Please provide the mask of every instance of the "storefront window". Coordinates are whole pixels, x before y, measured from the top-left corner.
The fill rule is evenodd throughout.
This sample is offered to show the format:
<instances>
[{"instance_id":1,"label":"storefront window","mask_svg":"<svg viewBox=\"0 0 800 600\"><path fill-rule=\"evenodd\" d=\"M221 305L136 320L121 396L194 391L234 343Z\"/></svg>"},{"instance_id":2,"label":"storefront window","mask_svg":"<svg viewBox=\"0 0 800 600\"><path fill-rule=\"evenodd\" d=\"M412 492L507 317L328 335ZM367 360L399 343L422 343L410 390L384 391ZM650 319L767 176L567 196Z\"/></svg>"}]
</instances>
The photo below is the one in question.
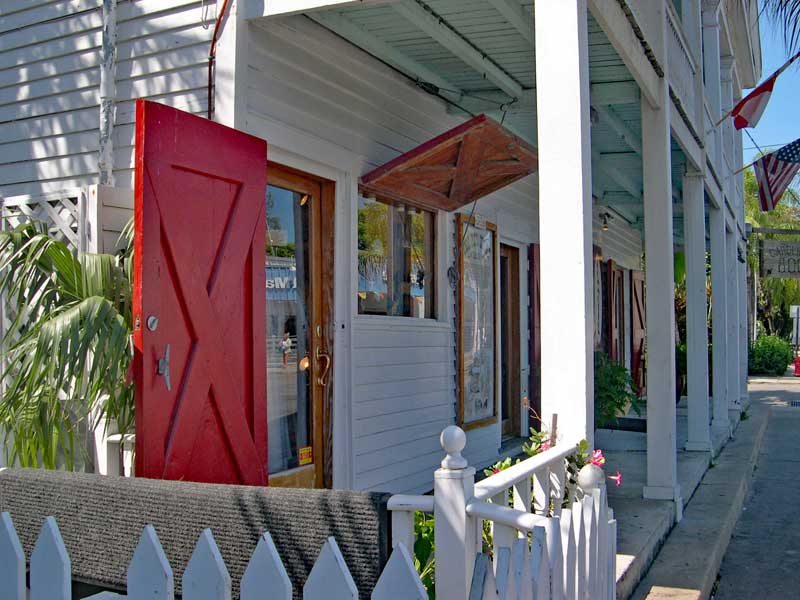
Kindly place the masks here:
<instances>
[{"instance_id":1,"label":"storefront window","mask_svg":"<svg viewBox=\"0 0 800 600\"><path fill-rule=\"evenodd\" d=\"M431 318L435 318L434 303L435 280L434 261L434 213L400 203L360 197L358 211L358 314Z\"/></svg>"}]
</instances>

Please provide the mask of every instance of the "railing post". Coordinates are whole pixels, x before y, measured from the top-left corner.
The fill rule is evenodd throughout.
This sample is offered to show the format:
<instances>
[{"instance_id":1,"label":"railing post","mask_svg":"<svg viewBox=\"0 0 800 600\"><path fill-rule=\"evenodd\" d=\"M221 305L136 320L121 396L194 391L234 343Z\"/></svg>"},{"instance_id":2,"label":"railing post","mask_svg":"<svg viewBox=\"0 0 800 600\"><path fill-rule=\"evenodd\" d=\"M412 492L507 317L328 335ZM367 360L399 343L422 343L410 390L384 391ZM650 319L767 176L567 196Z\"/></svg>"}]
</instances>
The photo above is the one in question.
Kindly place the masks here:
<instances>
[{"instance_id":1,"label":"railing post","mask_svg":"<svg viewBox=\"0 0 800 600\"><path fill-rule=\"evenodd\" d=\"M466 512L466 505L473 496L475 476L475 469L469 466L461 454L466 444L466 436L463 430L455 426L446 427L440 437L441 444L446 453L440 468L434 473L434 500L436 567L436 591L438 600L466 600L469 594L475 558L476 538L476 527Z\"/></svg>"}]
</instances>

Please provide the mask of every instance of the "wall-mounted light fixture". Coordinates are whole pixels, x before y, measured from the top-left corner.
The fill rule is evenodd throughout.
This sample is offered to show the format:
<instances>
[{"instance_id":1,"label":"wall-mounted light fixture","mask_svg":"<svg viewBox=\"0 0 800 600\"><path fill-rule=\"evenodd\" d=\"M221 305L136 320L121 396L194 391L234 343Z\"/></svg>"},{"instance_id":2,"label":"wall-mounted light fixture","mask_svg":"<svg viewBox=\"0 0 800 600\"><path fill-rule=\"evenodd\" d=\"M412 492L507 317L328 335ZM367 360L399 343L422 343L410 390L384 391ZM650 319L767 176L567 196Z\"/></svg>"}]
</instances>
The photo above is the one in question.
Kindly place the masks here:
<instances>
[{"instance_id":1,"label":"wall-mounted light fixture","mask_svg":"<svg viewBox=\"0 0 800 600\"><path fill-rule=\"evenodd\" d=\"M609 229L609 221L613 219L613 215L608 212L604 212L599 215L602 221L602 225L601 228L603 232L607 232Z\"/></svg>"}]
</instances>

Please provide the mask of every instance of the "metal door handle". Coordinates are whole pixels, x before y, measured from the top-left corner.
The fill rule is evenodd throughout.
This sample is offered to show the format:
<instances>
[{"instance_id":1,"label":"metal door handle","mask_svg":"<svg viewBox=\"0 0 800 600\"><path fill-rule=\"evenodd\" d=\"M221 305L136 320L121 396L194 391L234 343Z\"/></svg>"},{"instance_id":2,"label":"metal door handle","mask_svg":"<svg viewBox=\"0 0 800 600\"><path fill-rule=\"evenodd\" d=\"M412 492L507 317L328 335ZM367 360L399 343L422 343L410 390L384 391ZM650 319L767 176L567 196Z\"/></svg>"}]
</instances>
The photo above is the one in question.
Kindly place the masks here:
<instances>
[{"instance_id":1,"label":"metal door handle","mask_svg":"<svg viewBox=\"0 0 800 600\"><path fill-rule=\"evenodd\" d=\"M317 362L324 359L325 361L325 365L323 369L321 374L317 378L317 384L323 387L327 385L327 376L329 372L331 364L331 359L328 353L323 351L318 345L315 352L315 355Z\"/></svg>"},{"instance_id":2,"label":"metal door handle","mask_svg":"<svg viewBox=\"0 0 800 600\"><path fill-rule=\"evenodd\" d=\"M158 359L157 368L158 375L160 375L164 377L166 387L167 391L171 391L170 372L169 364L170 354L170 344L168 343L165 349L165 354L163 358Z\"/></svg>"}]
</instances>

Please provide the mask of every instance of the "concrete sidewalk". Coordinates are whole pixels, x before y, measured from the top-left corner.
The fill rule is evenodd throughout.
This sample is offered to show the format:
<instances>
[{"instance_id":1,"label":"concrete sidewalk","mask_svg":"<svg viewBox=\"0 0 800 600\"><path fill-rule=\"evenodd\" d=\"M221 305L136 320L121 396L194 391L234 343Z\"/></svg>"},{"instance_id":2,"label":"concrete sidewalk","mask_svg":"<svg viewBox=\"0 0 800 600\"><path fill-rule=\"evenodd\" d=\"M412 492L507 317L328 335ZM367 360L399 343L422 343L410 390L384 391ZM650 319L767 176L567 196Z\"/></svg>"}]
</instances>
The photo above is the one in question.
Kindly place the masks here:
<instances>
[{"instance_id":1,"label":"concrete sidewalk","mask_svg":"<svg viewBox=\"0 0 800 600\"><path fill-rule=\"evenodd\" d=\"M685 508L683 520L672 530L644 579L633 593L633 599L704 599L709 598L734 528L741 513L773 406L787 404L781 397L787 394L800 397L800 386L794 390L779 378L762 383L753 383L750 387L751 407L736 431L734 437L715 460L713 468L709 469ZM736 592L735 598L764 597L758 594L740 594Z\"/></svg>"},{"instance_id":2,"label":"concrete sidewalk","mask_svg":"<svg viewBox=\"0 0 800 600\"><path fill-rule=\"evenodd\" d=\"M743 598L783 599L800 597L800 521L797 517L796 499L800 493L800 455L797 448L797 436L800 431L800 408L776 407L772 409L749 495L739 521L734 530L730 545L722 562L715 596L716 600L732 600ZM784 392L777 395L778 399L788 399Z\"/></svg>"}]
</instances>

